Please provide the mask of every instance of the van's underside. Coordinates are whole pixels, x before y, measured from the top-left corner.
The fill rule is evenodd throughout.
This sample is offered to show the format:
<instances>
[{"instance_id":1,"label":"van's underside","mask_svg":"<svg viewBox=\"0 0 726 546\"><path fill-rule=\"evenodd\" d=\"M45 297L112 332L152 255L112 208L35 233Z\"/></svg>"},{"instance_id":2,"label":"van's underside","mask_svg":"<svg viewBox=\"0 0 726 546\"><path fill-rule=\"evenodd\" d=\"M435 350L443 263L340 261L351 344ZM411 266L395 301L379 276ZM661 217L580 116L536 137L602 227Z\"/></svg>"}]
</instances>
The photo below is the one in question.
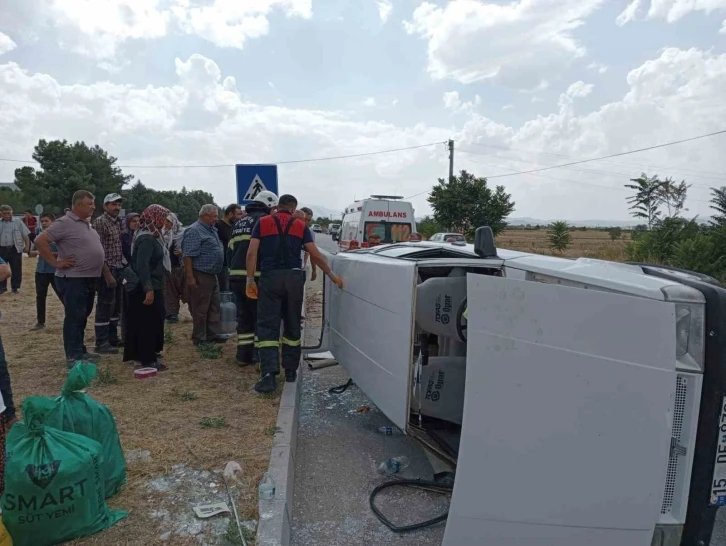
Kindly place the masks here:
<instances>
[{"instance_id":1,"label":"van's underside","mask_svg":"<svg viewBox=\"0 0 726 546\"><path fill-rule=\"evenodd\" d=\"M487 267L433 266L418 267L417 292L415 303L416 330L414 336L414 362L410 406L409 433L437 455L455 467L457 462L461 433L466 375L466 275L470 273L478 275L501 276L501 270Z\"/></svg>"}]
</instances>

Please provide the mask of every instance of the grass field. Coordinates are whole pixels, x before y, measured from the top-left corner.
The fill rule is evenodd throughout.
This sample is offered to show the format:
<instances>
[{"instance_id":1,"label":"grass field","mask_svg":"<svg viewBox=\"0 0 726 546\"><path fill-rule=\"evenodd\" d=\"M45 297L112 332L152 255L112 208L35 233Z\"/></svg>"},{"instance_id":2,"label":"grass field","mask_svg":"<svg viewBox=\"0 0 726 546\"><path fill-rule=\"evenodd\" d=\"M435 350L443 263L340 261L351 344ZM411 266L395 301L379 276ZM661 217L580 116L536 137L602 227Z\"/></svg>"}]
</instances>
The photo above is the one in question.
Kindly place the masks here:
<instances>
[{"instance_id":1,"label":"grass field","mask_svg":"<svg viewBox=\"0 0 726 546\"><path fill-rule=\"evenodd\" d=\"M497 238L497 246L504 249L575 258L580 257L585 257L616 261L626 261L625 251L627 243L631 241L631 233L623 232L620 240L612 241L609 232L591 229L584 231L577 230L571 231L572 243L568 249L562 254L553 251L550 246L547 229L543 228L539 230L504 230Z\"/></svg>"},{"instance_id":2,"label":"grass field","mask_svg":"<svg viewBox=\"0 0 726 546\"><path fill-rule=\"evenodd\" d=\"M127 468L128 483L117 496L109 501L109 506L129 511L131 516L112 528L92 537L76 541L71 544L100 546L172 544L178 546L199 543L193 538L172 536L170 541L162 542L158 537L165 531L150 514L159 506L161 493L148 489L148 480L168 473L172 465L184 463L197 470L221 471L228 460L236 460L242 465L244 472L240 494L236 501L242 519L257 518L257 485L268 463L280 397L260 398L250 391L257 378L257 369L238 367L234 362L234 340L226 343L220 357L214 360L203 360L191 342L191 320L186 310L179 324L168 327L165 360L170 369L154 378L143 380L134 379L132 365L122 363L122 354L103 357L98 367L100 379L89 390L89 394L109 407L115 416L124 450L150 450L151 461L130 463ZM0 297L0 308L3 314L0 328L7 356L17 408L28 395L58 396L67 373L62 344L63 309L54 293L49 294L47 328L40 332L29 332L35 321L34 259L24 259L23 284L19 295L5 294ZM87 331L87 346L93 347L93 313Z\"/></svg>"}]
</instances>

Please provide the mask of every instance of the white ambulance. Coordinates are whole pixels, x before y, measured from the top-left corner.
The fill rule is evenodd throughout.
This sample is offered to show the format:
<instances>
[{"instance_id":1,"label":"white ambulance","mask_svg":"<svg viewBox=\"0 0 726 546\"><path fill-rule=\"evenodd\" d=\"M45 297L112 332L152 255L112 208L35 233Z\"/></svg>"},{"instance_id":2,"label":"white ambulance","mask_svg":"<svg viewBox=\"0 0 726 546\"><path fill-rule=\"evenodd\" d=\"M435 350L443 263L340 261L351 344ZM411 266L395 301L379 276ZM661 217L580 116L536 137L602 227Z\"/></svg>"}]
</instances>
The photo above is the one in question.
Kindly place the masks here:
<instances>
[{"instance_id":1,"label":"white ambulance","mask_svg":"<svg viewBox=\"0 0 726 546\"><path fill-rule=\"evenodd\" d=\"M407 241L410 234L416 231L416 226L412 204L402 200L404 198L397 196L373 195L370 198L354 202L345 209L339 236L339 247L344 250L350 248L352 240L354 248L368 248L368 236L374 233L380 235L382 243L393 243Z\"/></svg>"}]
</instances>

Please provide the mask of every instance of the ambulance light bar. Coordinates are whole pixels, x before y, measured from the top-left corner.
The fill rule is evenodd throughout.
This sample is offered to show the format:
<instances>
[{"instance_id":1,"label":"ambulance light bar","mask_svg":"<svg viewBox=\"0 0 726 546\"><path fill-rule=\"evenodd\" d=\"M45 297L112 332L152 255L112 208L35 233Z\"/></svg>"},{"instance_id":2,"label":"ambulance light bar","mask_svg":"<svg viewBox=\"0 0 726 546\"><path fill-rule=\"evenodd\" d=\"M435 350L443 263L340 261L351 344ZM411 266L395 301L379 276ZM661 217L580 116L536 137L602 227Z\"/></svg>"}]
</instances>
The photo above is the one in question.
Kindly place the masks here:
<instances>
[{"instance_id":1,"label":"ambulance light bar","mask_svg":"<svg viewBox=\"0 0 726 546\"><path fill-rule=\"evenodd\" d=\"M401 196L397 196L377 195L371 195L370 197L373 199L381 199L396 200L400 200L404 198Z\"/></svg>"}]
</instances>

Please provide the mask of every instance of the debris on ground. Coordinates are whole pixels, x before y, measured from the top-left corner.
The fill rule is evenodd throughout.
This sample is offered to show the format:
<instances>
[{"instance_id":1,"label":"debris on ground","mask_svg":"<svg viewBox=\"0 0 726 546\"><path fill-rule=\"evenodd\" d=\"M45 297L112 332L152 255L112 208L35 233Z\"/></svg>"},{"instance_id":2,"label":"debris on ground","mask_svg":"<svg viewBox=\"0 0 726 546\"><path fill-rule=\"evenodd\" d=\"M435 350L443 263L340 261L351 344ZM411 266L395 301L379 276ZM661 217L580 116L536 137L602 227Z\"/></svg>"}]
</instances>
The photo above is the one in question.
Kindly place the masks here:
<instances>
[{"instance_id":1,"label":"debris on ground","mask_svg":"<svg viewBox=\"0 0 726 546\"><path fill-rule=\"evenodd\" d=\"M133 450L129 450L125 452L125 457L127 464L142 463L151 463L152 461L151 452L148 450L135 449Z\"/></svg>"},{"instance_id":2,"label":"debris on ground","mask_svg":"<svg viewBox=\"0 0 726 546\"><path fill-rule=\"evenodd\" d=\"M176 537L194 537L200 546L221 546L231 544L227 537L230 524L236 529L234 517L229 511L204 519L198 518L194 510L207 508L211 505L227 505L227 496L222 473L195 469L186 464L172 465L170 474L150 479L146 486L149 495L148 502L155 507L151 514L152 518L158 522L160 531L159 540L173 542ZM253 520L239 522L251 533L256 531L257 522Z\"/></svg>"},{"instance_id":3,"label":"debris on ground","mask_svg":"<svg viewBox=\"0 0 726 546\"><path fill-rule=\"evenodd\" d=\"M364 406L360 406L354 411L357 413L366 413L372 410L371 409L369 406L363 405Z\"/></svg>"},{"instance_id":4,"label":"debris on ground","mask_svg":"<svg viewBox=\"0 0 726 546\"><path fill-rule=\"evenodd\" d=\"M207 518L212 517L221 513L231 513L229 507L225 503L221 502L219 503L215 503L204 505L194 506L193 509L198 518L206 519Z\"/></svg>"}]
</instances>

